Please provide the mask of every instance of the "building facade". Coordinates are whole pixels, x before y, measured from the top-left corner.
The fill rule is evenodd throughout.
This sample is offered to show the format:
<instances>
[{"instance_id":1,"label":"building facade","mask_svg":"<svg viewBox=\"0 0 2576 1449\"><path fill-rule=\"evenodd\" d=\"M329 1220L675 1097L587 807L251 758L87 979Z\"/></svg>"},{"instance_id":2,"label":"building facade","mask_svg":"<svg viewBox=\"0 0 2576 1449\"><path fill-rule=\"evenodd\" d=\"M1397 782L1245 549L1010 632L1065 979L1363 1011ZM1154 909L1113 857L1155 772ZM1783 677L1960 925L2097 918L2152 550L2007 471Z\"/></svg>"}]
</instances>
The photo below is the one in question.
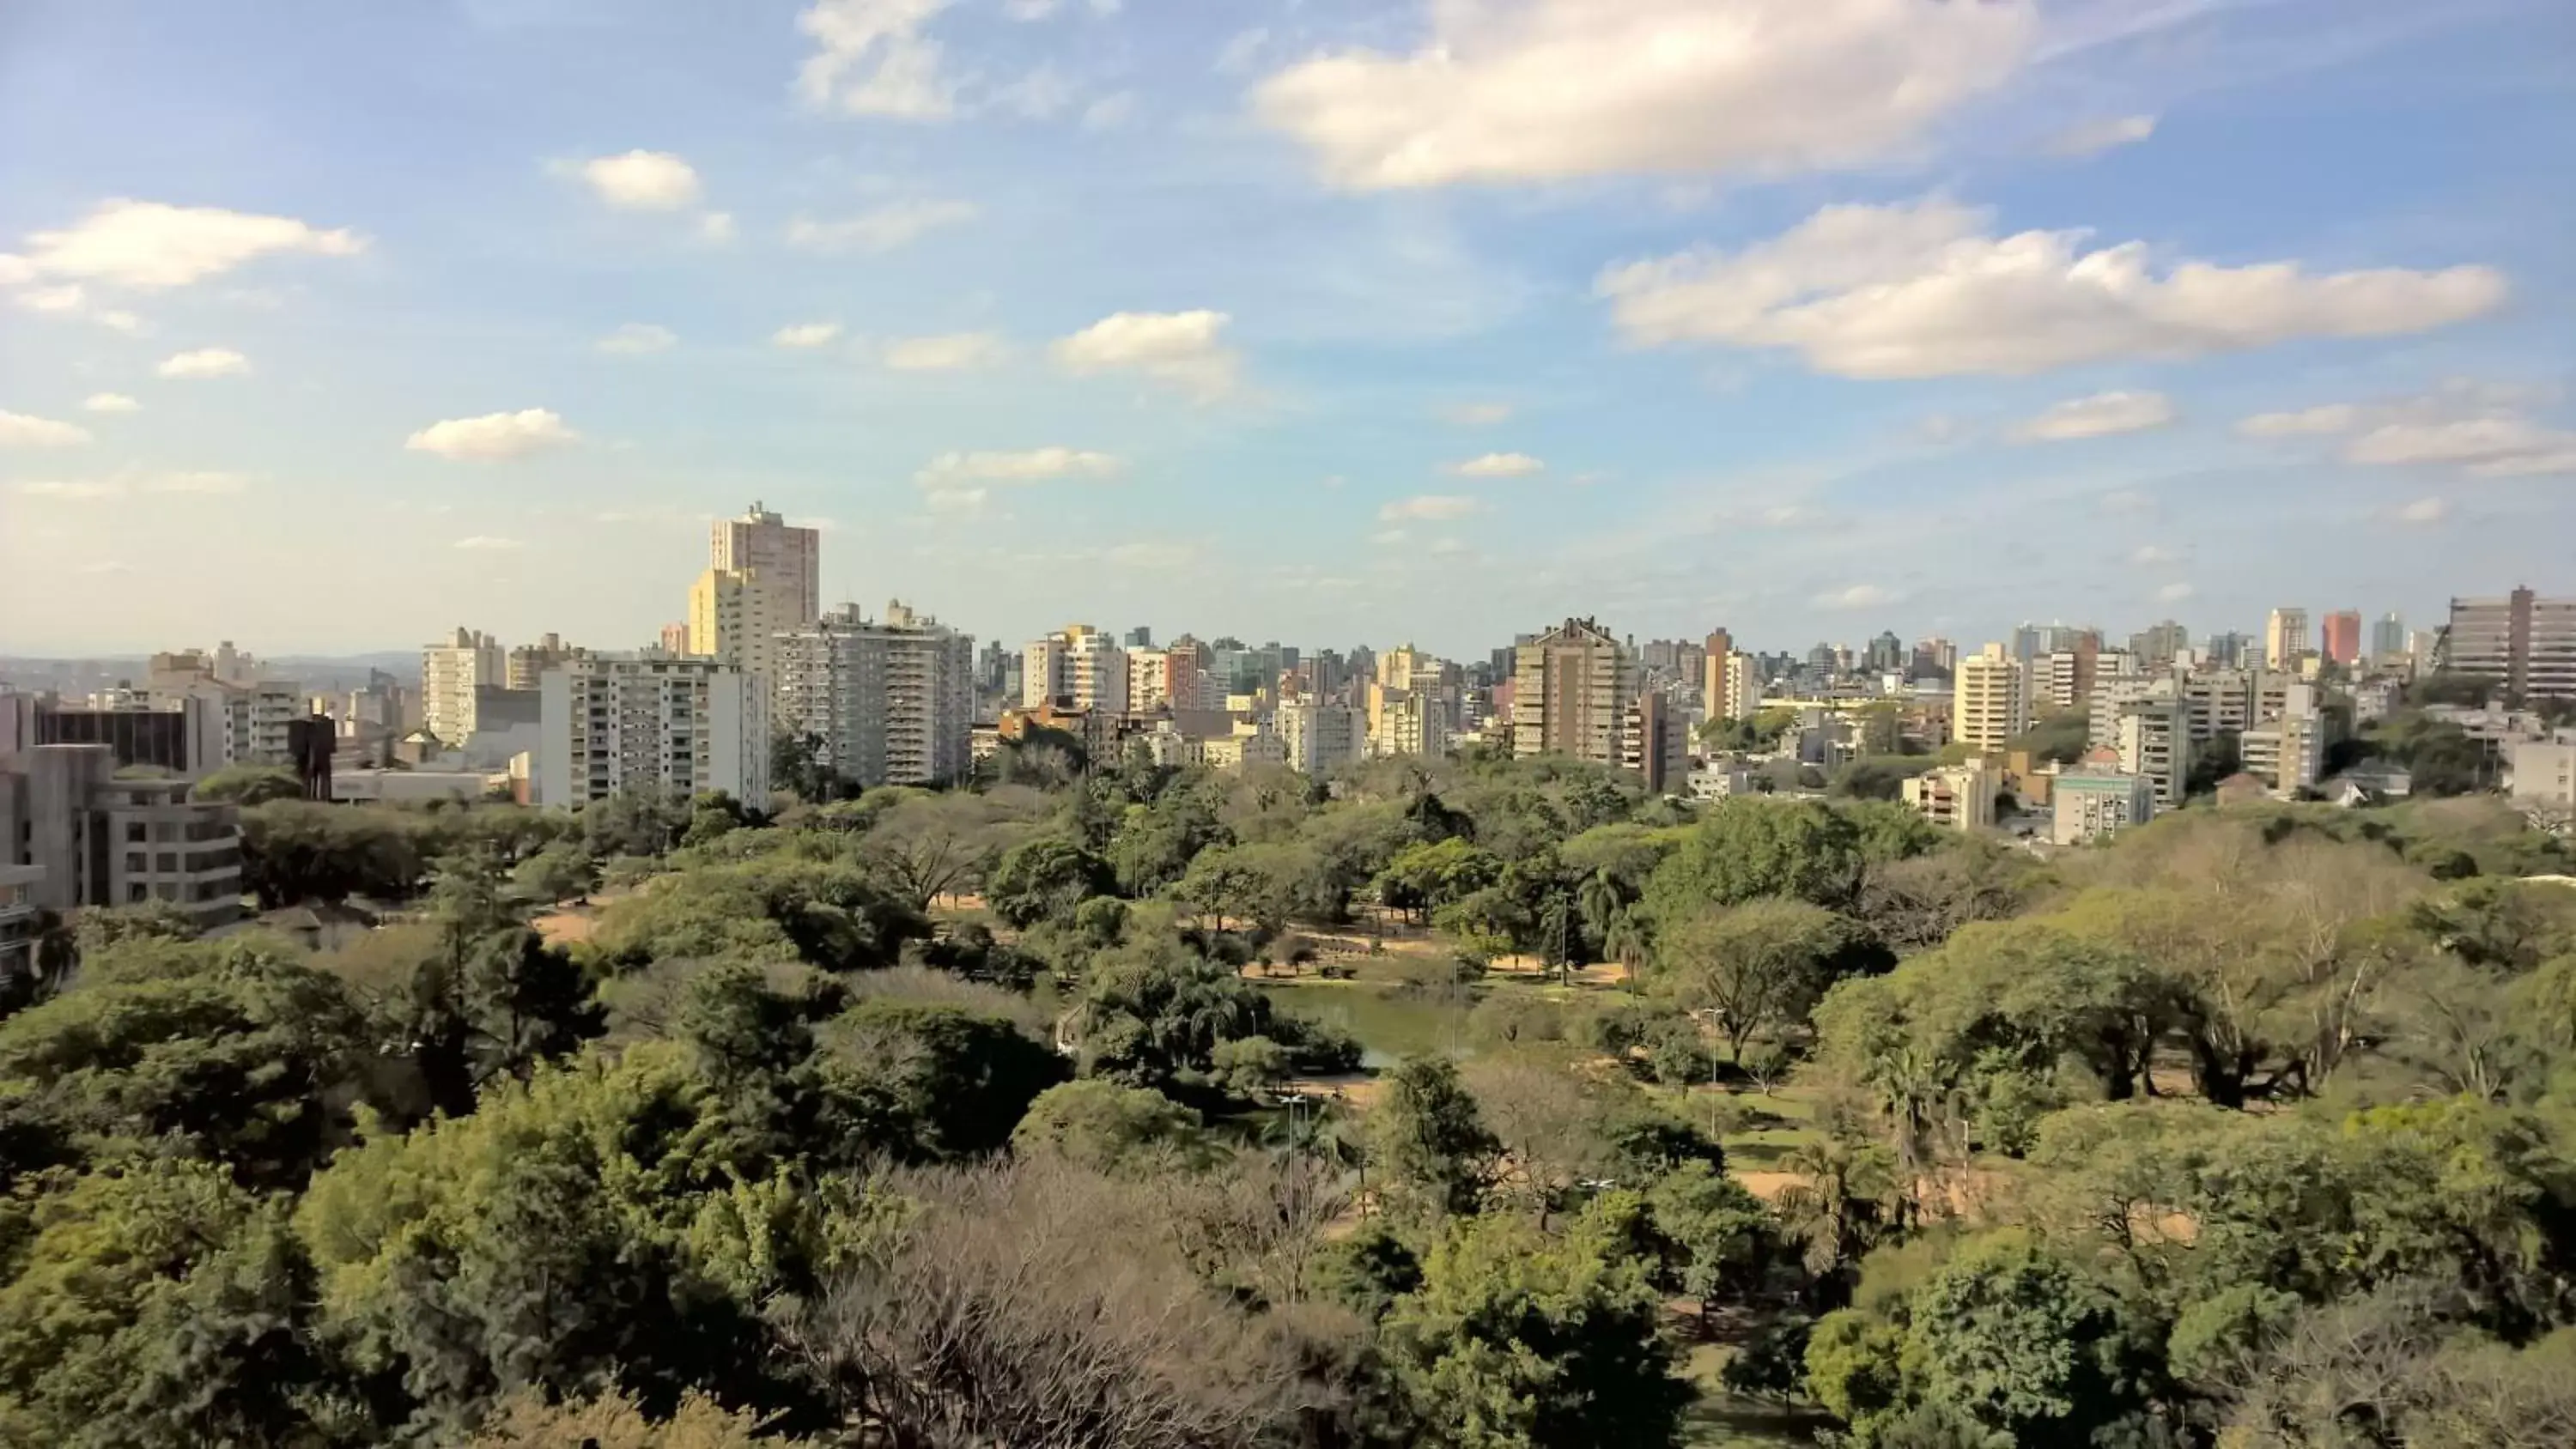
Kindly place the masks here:
<instances>
[{"instance_id":1,"label":"building facade","mask_svg":"<svg viewBox=\"0 0 2576 1449\"><path fill-rule=\"evenodd\" d=\"M1959 658L1953 675L1952 741L1983 750L2000 749L2006 741L2028 730L2031 709L2029 669L2002 644L1990 643L1975 655Z\"/></svg>"},{"instance_id":2,"label":"building facade","mask_svg":"<svg viewBox=\"0 0 2576 1449\"><path fill-rule=\"evenodd\" d=\"M1993 827L1996 819L1995 806L1999 785L1996 774L1982 763L1973 761L1956 766L1936 769L1900 782L1901 800L1937 827L1965 831Z\"/></svg>"},{"instance_id":3,"label":"building facade","mask_svg":"<svg viewBox=\"0 0 2576 1449\"><path fill-rule=\"evenodd\" d=\"M2054 785L2052 801L2052 842L2062 846L2089 844L2151 819L2156 809L2153 783L2138 775L2098 770L2077 770L2060 773Z\"/></svg>"},{"instance_id":4,"label":"building facade","mask_svg":"<svg viewBox=\"0 0 2576 1449\"><path fill-rule=\"evenodd\" d=\"M542 745L536 758L536 804L574 807L629 790L685 796L717 790L758 805L769 793L770 707L766 682L712 660L653 651L585 654L548 673L541 684Z\"/></svg>"},{"instance_id":5,"label":"building facade","mask_svg":"<svg viewBox=\"0 0 2576 1449\"><path fill-rule=\"evenodd\" d=\"M41 746L0 756L0 868L16 867L21 903L55 911L158 902L172 906L204 928L227 923L241 914L241 850L237 811L231 805L190 802L188 781L174 779L119 779L113 750L103 744Z\"/></svg>"},{"instance_id":6,"label":"building facade","mask_svg":"<svg viewBox=\"0 0 2576 1449\"><path fill-rule=\"evenodd\" d=\"M887 784L925 786L957 780L971 769L970 741L976 697L973 637L949 628L897 601L889 604L883 621L869 621L854 608L844 608L779 638L775 704L777 723L788 732L815 738L821 764L864 788Z\"/></svg>"},{"instance_id":7,"label":"building facade","mask_svg":"<svg viewBox=\"0 0 2576 1449\"><path fill-rule=\"evenodd\" d=\"M506 686L506 657L500 644L492 636L460 627L445 641L424 647L422 665L422 726L444 743L460 744L475 730L475 689Z\"/></svg>"},{"instance_id":8,"label":"building facade","mask_svg":"<svg viewBox=\"0 0 2576 1449\"><path fill-rule=\"evenodd\" d=\"M2576 598L2541 598L2526 587L2499 598L2452 598L2443 661L2453 673L2498 679L2510 704L2546 698L2576 698Z\"/></svg>"},{"instance_id":9,"label":"building facade","mask_svg":"<svg viewBox=\"0 0 2576 1449\"><path fill-rule=\"evenodd\" d=\"M820 615L820 533L816 529L787 526L782 517L755 501L742 517L715 522L711 529L710 568L721 571L758 573L779 591L783 629L814 622ZM692 650L697 651L693 633Z\"/></svg>"},{"instance_id":10,"label":"building facade","mask_svg":"<svg viewBox=\"0 0 2576 1449\"><path fill-rule=\"evenodd\" d=\"M689 653L774 683L778 676L777 643L779 635L813 621L798 618L797 580L761 570L711 567L700 574L689 595Z\"/></svg>"},{"instance_id":11,"label":"building facade","mask_svg":"<svg viewBox=\"0 0 2576 1449\"><path fill-rule=\"evenodd\" d=\"M513 691L533 691L539 688L544 673L580 652L577 648L564 644L556 634L546 633L538 642L509 649L507 656L505 686Z\"/></svg>"},{"instance_id":12,"label":"building facade","mask_svg":"<svg viewBox=\"0 0 2576 1449\"><path fill-rule=\"evenodd\" d=\"M2321 643L2323 656L2327 662L2349 668L2362 660L2362 618L2358 610L2339 610L2328 613L2322 621Z\"/></svg>"},{"instance_id":13,"label":"building facade","mask_svg":"<svg viewBox=\"0 0 2576 1449\"><path fill-rule=\"evenodd\" d=\"M2284 608L2273 609L2267 618L2264 640L2264 665L2275 670L2297 671L2301 663L2313 650L2309 616L2304 608Z\"/></svg>"},{"instance_id":14,"label":"building facade","mask_svg":"<svg viewBox=\"0 0 2576 1449\"><path fill-rule=\"evenodd\" d=\"M1274 728L1282 743L1285 764L1307 776L1325 776L1366 756L1368 740L1362 711L1349 706L1311 701L1298 701L1280 705L1274 717Z\"/></svg>"},{"instance_id":15,"label":"building facade","mask_svg":"<svg viewBox=\"0 0 2576 1449\"><path fill-rule=\"evenodd\" d=\"M1619 765L1638 685L1637 663L1629 650L1593 620L1571 618L1515 650L1513 754L1520 757L1560 754L1608 765Z\"/></svg>"},{"instance_id":16,"label":"building facade","mask_svg":"<svg viewBox=\"0 0 2576 1449\"><path fill-rule=\"evenodd\" d=\"M2165 807L2179 807L2185 795L2192 758L2192 745L2188 708L2176 697L2146 699L2126 706L2120 715L2118 749L2121 772L2146 778L2158 804Z\"/></svg>"}]
</instances>

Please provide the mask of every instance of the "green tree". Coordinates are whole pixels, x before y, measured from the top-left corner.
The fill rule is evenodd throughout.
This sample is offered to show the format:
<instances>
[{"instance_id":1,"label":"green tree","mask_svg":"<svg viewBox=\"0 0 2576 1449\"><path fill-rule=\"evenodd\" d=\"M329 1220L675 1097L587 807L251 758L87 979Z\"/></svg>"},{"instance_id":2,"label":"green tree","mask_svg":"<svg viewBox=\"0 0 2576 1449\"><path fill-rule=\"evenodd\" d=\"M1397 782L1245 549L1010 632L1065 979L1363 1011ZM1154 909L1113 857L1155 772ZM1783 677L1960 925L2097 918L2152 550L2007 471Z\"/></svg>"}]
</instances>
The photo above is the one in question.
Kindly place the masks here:
<instances>
[{"instance_id":1,"label":"green tree","mask_svg":"<svg viewBox=\"0 0 2576 1449\"><path fill-rule=\"evenodd\" d=\"M1044 836L1018 844L1001 855L987 883L986 898L994 910L1008 923L1024 928L1042 921L1065 919L1087 897L1105 892L1109 883L1100 860L1075 842L1056 836Z\"/></svg>"},{"instance_id":2,"label":"green tree","mask_svg":"<svg viewBox=\"0 0 2576 1449\"><path fill-rule=\"evenodd\" d=\"M292 771L269 765L243 764L224 767L207 774L189 792L191 799L206 802L229 803L247 807L279 800L302 799L303 785Z\"/></svg>"},{"instance_id":3,"label":"green tree","mask_svg":"<svg viewBox=\"0 0 2576 1449\"><path fill-rule=\"evenodd\" d=\"M1172 1162L1187 1164L1206 1160L1212 1149L1197 1112L1149 1088L1131 1087L1100 1079L1087 1079L1054 1086L1034 1099L1011 1135L1012 1150L1022 1156L1057 1155L1111 1175L1147 1171Z\"/></svg>"},{"instance_id":4,"label":"green tree","mask_svg":"<svg viewBox=\"0 0 2576 1449\"><path fill-rule=\"evenodd\" d=\"M1870 955L1853 924L1834 913L1796 899L1757 899L1727 910L1703 910L1670 925L1660 936L1659 958L1664 979L1685 1009L1711 1011L1728 1041L1731 1059L1741 1061L1744 1042L1756 1032L1801 1024L1836 976L1859 967Z\"/></svg>"},{"instance_id":5,"label":"green tree","mask_svg":"<svg viewBox=\"0 0 2576 1449\"><path fill-rule=\"evenodd\" d=\"M1473 1213L1492 1180L1500 1144L1488 1129L1453 1063L1442 1057L1411 1056L1402 1060L1383 1077L1381 1098L1368 1117L1371 1159L1380 1168L1382 1185L1434 1213Z\"/></svg>"},{"instance_id":6,"label":"green tree","mask_svg":"<svg viewBox=\"0 0 2576 1449\"><path fill-rule=\"evenodd\" d=\"M1685 1161L1655 1180L1645 1191L1649 1217L1662 1254L1659 1276L1662 1287L1685 1294L1699 1304L1702 1332L1713 1330L1715 1314L1726 1301L1748 1298L1777 1247L1772 1217L1758 1198L1710 1162Z\"/></svg>"},{"instance_id":7,"label":"green tree","mask_svg":"<svg viewBox=\"0 0 2576 1449\"><path fill-rule=\"evenodd\" d=\"M1645 899L1658 922L1685 920L1703 906L1730 906L1766 896L1790 897L1835 910L1854 901L1860 888L1864 865L1859 835L1845 815L1818 803L1732 798L1714 804L1652 875Z\"/></svg>"},{"instance_id":8,"label":"green tree","mask_svg":"<svg viewBox=\"0 0 2576 1449\"><path fill-rule=\"evenodd\" d=\"M1910 1297L1906 1353L1908 1387L2015 1443L2098 1443L2115 1429L2136 1429L2156 1392L2152 1354L2146 1353L2110 1291L2019 1236L2005 1234L1972 1242Z\"/></svg>"}]
</instances>

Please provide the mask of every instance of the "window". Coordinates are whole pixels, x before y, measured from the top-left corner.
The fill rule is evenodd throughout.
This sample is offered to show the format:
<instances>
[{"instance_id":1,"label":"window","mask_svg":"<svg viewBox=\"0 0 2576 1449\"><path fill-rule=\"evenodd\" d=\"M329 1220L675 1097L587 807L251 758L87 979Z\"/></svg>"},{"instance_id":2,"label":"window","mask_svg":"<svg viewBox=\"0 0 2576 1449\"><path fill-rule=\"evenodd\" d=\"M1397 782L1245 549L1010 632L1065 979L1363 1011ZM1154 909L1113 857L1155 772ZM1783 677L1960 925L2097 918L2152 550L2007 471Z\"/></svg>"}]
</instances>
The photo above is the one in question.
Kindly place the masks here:
<instances>
[{"instance_id":1,"label":"window","mask_svg":"<svg viewBox=\"0 0 2576 1449\"><path fill-rule=\"evenodd\" d=\"M148 839L148 830L145 823L136 821L127 823L125 837L128 843L142 843Z\"/></svg>"}]
</instances>

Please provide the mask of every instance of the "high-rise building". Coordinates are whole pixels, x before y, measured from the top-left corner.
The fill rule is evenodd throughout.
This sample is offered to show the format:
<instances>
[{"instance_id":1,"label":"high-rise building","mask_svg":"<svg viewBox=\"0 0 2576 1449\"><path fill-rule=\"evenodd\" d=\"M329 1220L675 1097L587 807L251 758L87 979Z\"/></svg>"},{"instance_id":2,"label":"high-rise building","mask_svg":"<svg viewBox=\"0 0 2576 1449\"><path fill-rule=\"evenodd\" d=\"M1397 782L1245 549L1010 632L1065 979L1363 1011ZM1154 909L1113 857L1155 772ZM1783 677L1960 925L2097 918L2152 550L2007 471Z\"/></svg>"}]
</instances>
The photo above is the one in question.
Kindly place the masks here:
<instances>
[{"instance_id":1,"label":"high-rise building","mask_svg":"<svg viewBox=\"0 0 2576 1449\"><path fill-rule=\"evenodd\" d=\"M1369 735L1370 754L1381 756L1405 755L1436 758L1447 754L1449 742L1446 713L1437 702L1421 694L1400 690L1388 690L1380 685L1379 705Z\"/></svg>"},{"instance_id":2,"label":"high-rise building","mask_svg":"<svg viewBox=\"0 0 2576 1449\"><path fill-rule=\"evenodd\" d=\"M2409 639L2403 615L2393 611L2384 615L2373 624L2369 657L2373 663L2384 665L2393 664L2403 659L2409 651Z\"/></svg>"},{"instance_id":3,"label":"high-rise building","mask_svg":"<svg viewBox=\"0 0 2576 1449\"><path fill-rule=\"evenodd\" d=\"M22 911L162 903L183 912L201 928L225 924L241 914L241 846L237 812L232 805L191 802L189 781L173 778L118 778L115 752L106 744L41 745L0 755L0 965L10 950L9 938L25 939Z\"/></svg>"},{"instance_id":4,"label":"high-rise building","mask_svg":"<svg viewBox=\"0 0 2576 1449\"><path fill-rule=\"evenodd\" d=\"M1907 659L1907 652L1903 643L1892 631L1884 631L1868 645L1865 662L1867 668L1873 671L1895 671L1904 669Z\"/></svg>"},{"instance_id":5,"label":"high-rise building","mask_svg":"<svg viewBox=\"0 0 2576 1449\"><path fill-rule=\"evenodd\" d=\"M2315 785L2323 770L2325 724L2315 686L2302 683L2285 684L2280 708L2268 712L2260 724L2244 730L2240 738L2242 770L2258 777L2277 791L2289 792Z\"/></svg>"},{"instance_id":6,"label":"high-rise building","mask_svg":"<svg viewBox=\"0 0 2576 1449\"><path fill-rule=\"evenodd\" d=\"M1131 712L1144 713L1172 707L1172 654L1167 650L1131 646L1125 649L1128 667L1127 706Z\"/></svg>"},{"instance_id":7,"label":"high-rise building","mask_svg":"<svg viewBox=\"0 0 2576 1449\"><path fill-rule=\"evenodd\" d=\"M459 745L475 730L475 690L480 687L498 687L506 685L506 661L502 646L492 636L458 627L447 641L424 647L422 667L422 726L444 744Z\"/></svg>"},{"instance_id":8,"label":"high-rise building","mask_svg":"<svg viewBox=\"0 0 2576 1449\"><path fill-rule=\"evenodd\" d=\"M1688 766L1687 731L1680 713L1660 690L1646 689L1636 694L1623 729L1620 764L1638 777L1651 794L1680 792Z\"/></svg>"},{"instance_id":9,"label":"high-rise building","mask_svg":"<svg viewBox=\"0 0 2576 1449\"><path fill-rule=\"evenodd\" d=\"M2249 662L2245 657L2251 641L2243 634L2231 631L2211 635L2205 643L2202 656L2211 664L2228 668L2242 667Z\"/></svg>"},{"instance_id":10,"label":"high-rise building","mask_svg":"<svg viewBox=\"0 0 2576 1449\"><path fill-rule=\"evenodd\" d=\"M2501 598L2455 598L2451 600L2449 626L2440 657L2450 672L2496 679L2509 701L2576 698L2576 598L2541 598L2525 586Z\"/></svg>"},{"instance_id":11,"label":"high-rise building","mask_svg":"<svg viewBox=\"0 0 2576 1449\"><path fill-rule=\"evenodd\" d=\"M658 635L658 646L666 652L677 654L690 653L689 623L684 619L662 625Z\"/></svg>"},{"instance_id":12,"label":"high-rise building","mask_svg":"<svg viewBox=\"0 0 2576 1449\"><path fill-rule=\"evenodd\" d=\"M971 768L969 749L976 695L973 673L974 640L898 602L890 603L882 621L870 621L848 606L780 637L776 706L778 722L787 730L819 740L819 762L860 786L940 784L959 778Z\"/></svg>"},{"instance_id":13,"label":"high-rise building","mask_svg":"<svg viewBox=\"0 0 2576 1449\"><path fill-rule=\"evenodd\" d=\"M1137 626L1127 631L1124 637L1124 646L1131 649L1150 649L1154 646L1151 626Z\"/></svg>"},{"instance_id":14,"label":"high-rise building","mask_svg":"<svg viewBox=\"0 0 2576 1449\"><path fill-rule=\"evenodd\" d=\"M2300 608L2276 608L2268 615L2264 640L2264 663L2267 668L2295 673L2304 659L2314 650L2308 612Z\"/></svg>"},{"instance_id":15,"label":"high-rise building","mask_svg":"<svg viewBox=\"0 0 2576 1449\"><path fill-rule=\"evenodd\" d=\"M1308 700L1282 704L1274 715L1274 729L1284 747L1284 761L1290 768L1309 776L1324 776L1365 756L1368 744L1361 711L1348 706Z\"/></svg>"},{"instance_id":16,"label":"high-rise building","mask_svg":"<svg viewBox=\"0 0 2576 1449\"><path fill-rule=\"evenodd\" d=\"M556 634L549 632L537 642L508 650L505 687L512 690L533 690L539 687L543 674L579 652L577 648L565 645Z\"/></svg>"},{"instance_id":17,"label":"high-rise building","mask_svg":"<svg viewBox=\"0 0 2576 1449\"><path fill-rule=\"evenodd\" d=\"M710 568L739 573L758 572L780 595L781 629L813 622L820 614L820 534L816 529L787 526L781 516L754 502L743 517L715 522L711 531ZM692 652L706 652L696 646L693 635Z\"/></svg>"},{"instance_id":18,"label":"high-rise building","mask_svg":"<svg viewBox=\"0 0 2576 1449\"><path fill-rule=\"evenodd\" d=\"M1516 649L1513 733L1513 754L1522 757L1561 754L1609 765L1621 763L1622 741L1638 686L1636 661L1624 645L1591 619L1570 619Z\"/></svg>"},{"instance_id":19,"label":"high-rise building","mask_svg":"<svg viewBox=\"0 0 2576 1449\"><path fill-rule=\"evenodd\" d=\"M1945 637L1934 636L1916 642L1913 653L1914 670L1918 675L1949 674L1955 672L1958 656L1957 646Z\"/></svg>"},{"instance_id":20,"label":"high-rise building","mask_svg":"<svg viewBox=\"0 0 2576 1449\"><path fill-rule=\"evenodd\" d=\"M798 618L797 581L790 575L774 575L757 568L740 569L712 567L701 574L689 593L690 653L757 677L773 687L778 677L776 641L783 632L813 621L814 614Z\"/></svg>"},{"instance_id":21,"label":"high-rise building","mask_svg":"<svg viewBox=\"0 0 2576 1449\"><path fill-rule=\"evenodd\" d=\"M757 805L767 799L771 688L766 682L712 659L654 651L584 654L545 674L540 688L542 740L536 754L535 794L539 805L572 807L630 790L684 797L714 790Z\"/></svg>"},{"instance_id":22,"label":"high-rise building","mask_svg":"<svg viewBox=\"0 0 2576 1449\"><path fill-rule=\"evenodd\" d=\"M1023 705L1032 708L1050 703L1116 714L1128 711L1131 662L1128 654L1107 631L1078 623L1033 641L1023 650Z\"/></svg>"},{"instance_id":23,"label":"high-rise building","mask_svg":"<svg viewBox=\"0 0 2576 1449\"><path fill-rule=\"evenodd\" d=\"M2362 620L2359 611L2346 609L2327 613L2322 624L2322 650L2325 660L2334 664L2349 667L2361 662Z\"/></svg>"},{"instance_id":24,"label":"high-rise building","mask_svg":"<svg viewBox=\"0 0 2576 1449\"><path fill-rule=\"evenodd\" d=\"M2118 752L2121 771L2147 778L2159 805L2178 806L2185 796L2192 756L2188 707L2176 697L2146 699L2126 706L2120 715Z\"/></svg>"},{"instance_id":25,"label":"high-rise building","mask_svg":"<svg viewBox=\"0 0 2576 1449\"><path fill-rule=\"evenodd\" d=\"M2132 637L2129 651L2147 668L2161 668L2186 652L2190 645L2189 630L2177 621L2164 620Z\"/></svg>"},{"instance_id":26,"label":"high-rise building","mask_svg":"<svg viewBox=\"0 0 2576 1449\"><path fill-rule=\"evenodd\" d=\"M1709 718L1749 721L1760 712L1763 698L1763 678L1758 659L1750 654L1731 652L1713 659L1715 706Z\"/></svg>"},{"instance_id":27,"label":"high-rise building","mask_svg":"<svg viewBox=\"0 0 2576 1449\"><path fill-rule=\"evenodd\" d=\"M1982 750L2000 749L2006 741L2028 729L2031 715L2030 669L2001 643L1990 643L1975 655L1960 657L1954 671L1952 725L1952 740Z\"/></svg>"}]
</instances>

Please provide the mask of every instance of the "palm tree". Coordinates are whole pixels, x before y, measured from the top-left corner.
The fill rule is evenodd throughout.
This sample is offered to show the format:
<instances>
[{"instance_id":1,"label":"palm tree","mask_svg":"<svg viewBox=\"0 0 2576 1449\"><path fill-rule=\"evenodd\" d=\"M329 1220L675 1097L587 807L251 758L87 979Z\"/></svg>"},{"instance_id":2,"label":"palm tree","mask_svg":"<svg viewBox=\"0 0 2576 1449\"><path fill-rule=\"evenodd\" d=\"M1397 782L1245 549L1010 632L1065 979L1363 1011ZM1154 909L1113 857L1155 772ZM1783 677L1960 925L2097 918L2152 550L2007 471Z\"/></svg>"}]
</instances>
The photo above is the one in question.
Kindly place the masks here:
<instances>
[{"instance_id":1,"label":"palm tree","mask_svg":"<svg viewBox=\"0 0 2576 1449\"><path fill-rule=\"evenodd\" d=\"M1621 964L1625 972L1627 991L1633 995L1636 990L1637 967L1648 954L1648 942L1643 920L1633 908L1621 906L1609 919L1603 933L1604 954Z\"/></svg>"},{"instance_id":2,"label":"palm tree","mask_svg":"<svg viewBox=\"0 0 2576 1449\"><path fill-rule=\"evenodd\" d=\"M1595 939L1603 941L1606 952L1608 933L1612 920L1627 904L1626 892L1605 866L1595 872L1578 885L1576 900L1582 918Z\"/></svg>"}]
</instances>

